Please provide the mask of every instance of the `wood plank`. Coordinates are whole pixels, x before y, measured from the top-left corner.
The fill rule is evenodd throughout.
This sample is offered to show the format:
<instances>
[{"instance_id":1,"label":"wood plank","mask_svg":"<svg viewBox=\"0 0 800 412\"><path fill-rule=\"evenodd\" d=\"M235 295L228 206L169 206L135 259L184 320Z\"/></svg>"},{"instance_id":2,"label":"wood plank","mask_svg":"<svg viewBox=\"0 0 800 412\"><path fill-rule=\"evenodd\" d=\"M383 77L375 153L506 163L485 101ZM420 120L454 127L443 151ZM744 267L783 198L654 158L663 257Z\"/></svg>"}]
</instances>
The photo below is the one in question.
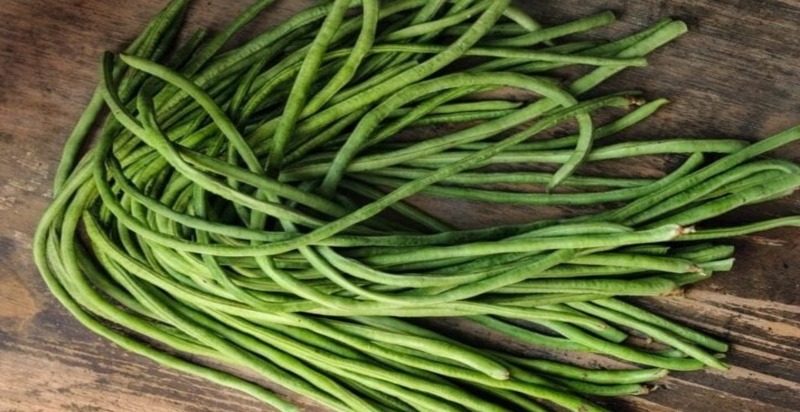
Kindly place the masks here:
<instances>
[{"instance_id":1,"label":"wood plank","mask_svg":"<svg viewBox=\"0 0 800 412\"><path fill-rule=\"evenodd\" d=\"M162 367L93 336L69 316L49 294L31 262L31 234L51 195L51 181L64 140L96 85L99 57L105 49L119 50L165 2L158 0L120 1L81 1L5 0L0 13L0 264L0 411L260 411L266 408L247 396ZM619 11L620 22L596 34L610 39L643 27L666 15L684 18L692 32L652 56L650 67L629 70L602 87L601 91L641 87L649 97L667 96L673 102L645 125L626 131L622 137L642 139L672 136L762 138L800 122L800 0L779 0L764 2L733 0L618 1L539 0L517 2L547 25L608 9ZM764 412L800 410L800 258L800 234L797 229L781 229L734 240L738 259L735 269L688 290L684 296L642 300L642 305L733 342L728 360L735 366L729 373L709 372L676 373L663 381L663 386L648 396L615 400L608 405L623 411L723 410ZM500 207L473 202L455 203L419 196L414 202L464 228L526 221L534 218L571 212L560 208ZM437 322L441 328L481 344L504 347L517 352L595 365L600 361L595 357L535 350L451 320ZM207 26L217 29L249 2L238 0L234 2L197 2L189 14L190 28ZM800 194L767 205L750 207L726 217L732 223L800 213ZM248 33L278 22L314 1L281 0ZM657 175L675 164L668 161L645 161L634 168ZM775 152L774 156L800 162L800 144ZM322 410L301 399L305 411Z\"/></svg>"}]
</instances>

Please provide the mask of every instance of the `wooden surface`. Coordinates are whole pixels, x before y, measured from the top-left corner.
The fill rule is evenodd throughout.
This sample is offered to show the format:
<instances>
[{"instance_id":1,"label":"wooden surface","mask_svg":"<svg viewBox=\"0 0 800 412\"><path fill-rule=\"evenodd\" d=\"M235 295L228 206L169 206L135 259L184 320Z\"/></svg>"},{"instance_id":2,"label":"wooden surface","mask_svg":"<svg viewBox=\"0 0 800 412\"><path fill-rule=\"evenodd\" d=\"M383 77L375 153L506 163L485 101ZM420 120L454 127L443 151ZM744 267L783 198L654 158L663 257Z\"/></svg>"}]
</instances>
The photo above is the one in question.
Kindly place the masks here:
<instances>
[{"instance_id":1,"label":"wooden surface","mask_svg":"<svg viewBox=\"0 0 800 412\"><path fill-rule=\"evenodd\" d=\"M147 360L127 353L89 333L68 315L49 294L31 262L30 242L36 221L49 200L51 181L64 139L91 94L97 78L97 62L103 49L119 50L161 5L163 0L113 1L64 0L57 1L3 0L0 13L0 411L262 411L265 407L241 394L163 368ZM640 87L651 97L665 96L674 102L646 124L627 132L630 137L706 136L762 138L800 122L800 1L688 1L535 1L519 2L546 24L609 9L619 12L620 22L599 34L614 36L636 30L666 15L685 18L692 32L650 57L651 67L626 71L607 85L609 89ZM659 390L646 397L624 399L613 403L615 409L633 411L800 411L800 229L782 229L735 239L738 260L734 271L720 275L688 291L685 296L647 301L649 307L734 342L729 360L734 366L730 372L673 373ZM433 210L459 218L458 224L525 220L537 215L533 208L502 209L476 204L446 205L422 200ZM201 24L217 28L246 2L203 1L197 1L190 16L192 27ZM800 193L789 198L735 213L725 219L739 221L800 213ZM310 1L279 1L259 24L266 25L286 17ZM800 144L774 153L778 157L800 161ZM531 349L495 340L493 344L533 353ZM477 331L460 331L474 339L493 339ZM459 330L458 323L446 322L441 327Z\"/></svg>"}]
</instances>

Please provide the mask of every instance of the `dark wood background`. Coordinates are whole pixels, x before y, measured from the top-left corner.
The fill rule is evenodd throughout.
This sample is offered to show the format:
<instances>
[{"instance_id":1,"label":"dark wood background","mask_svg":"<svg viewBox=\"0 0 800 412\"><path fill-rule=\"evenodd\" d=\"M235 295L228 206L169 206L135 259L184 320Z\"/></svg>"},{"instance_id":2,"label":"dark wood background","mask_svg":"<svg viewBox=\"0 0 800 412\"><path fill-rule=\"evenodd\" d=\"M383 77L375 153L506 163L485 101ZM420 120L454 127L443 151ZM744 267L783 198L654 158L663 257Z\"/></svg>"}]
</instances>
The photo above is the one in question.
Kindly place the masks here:
<instances>
[{"instance_id":1,"label":"dark wood background","mask_svg":"<svg viewBox=\"0 0 800 412\"><path fill-rule=\"evenodd\" d=\"M51 197L51 181L64 140L94 88L101 51L120 49L166 1L162 0L114 1L65 0L61 1L4 0L0 4L0 411L257 411L265 408L244 395L168 370L93 336L70 317L49 294L31 261L30 241L37 220ZM691 33L650 57L651 67L627 70L603 87L610 89L641 88L650 97L665 96L674 102L648 122L625 133L630 137L708 136L759 139L800 123L800 1L709 0L705 1L537 0L517 3L545 23L555 23L606 9L617 10L620 22L598 34L613 37L639 29L665 15L686 19ZM729 361L735 366L728 372L673 373L659 390L645 397L624 399L613 404L615 409L631 411L800 411L800 229L777 230L735 239L738 260L735 269L689 290L685 296L650 300L645 303L665 314L734 342ZM450 215L484 224L494 221L527 219L537 215L534 208L518 208L501 214L486 205L447 205ZM190 25L218 28L247 2L197 1L190 14ZM800 213L800 193L765 206L750 207L725 218L733 222ZM308 1L279 1L256 26L269 25L312 3ZM800 161L800 144L779 151L773 156ZM433 209L445 212L440 202Z\"/></svg>"}]
</instances>

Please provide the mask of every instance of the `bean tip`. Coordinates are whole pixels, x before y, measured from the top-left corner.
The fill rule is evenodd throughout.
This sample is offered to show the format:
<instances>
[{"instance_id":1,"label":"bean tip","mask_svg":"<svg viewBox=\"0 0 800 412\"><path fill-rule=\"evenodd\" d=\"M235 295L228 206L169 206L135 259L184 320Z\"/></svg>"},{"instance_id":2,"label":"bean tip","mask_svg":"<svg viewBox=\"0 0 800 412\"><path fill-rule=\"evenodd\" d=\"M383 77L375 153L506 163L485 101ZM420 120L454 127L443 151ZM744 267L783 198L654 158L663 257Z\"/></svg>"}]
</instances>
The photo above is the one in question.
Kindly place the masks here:
<instances>
[{"instance_id":1,"label":"bean tip","mask_svg":"<svg viewBox=\"0 0 800 412\"><path fill-rule=\"evenodd\" d=\"M664 294L663 296L684 297L686 293L686 292L685 288L678 286Z\"/></svg>"},{"instance_id":2,"label":"bean tip","mask_svg":"<svg viewBox=\"0 0 800 412\"><path fill-rule=\"evenodd\" d=\"M493 371L490 375L491 377L497 380L507 380L511 379L511 374L507 369L503 368L504 369Z\"/></svg>"},{"instance_id":3,"label":"bean tip","mask_svg":"<svg viewBox=\"0 0 800 412\"><path fill-rule=\"evenodd\" d=\"M643 98L641 96L637 96L629 95L630 96L626 96L628 100L628 103L629 107L638 107L642 106L648 102Z\"/></svg>"},{"instance_id":4,"label":"bean tip","mask_svg":"<svg viewBox=\"0 0 800 412\"><path fill-rule=\"evenodd\" d=\"M719 362L715 362L711 365L710 366L715 369L723 371L729 371L731 367L728 363L720 361Z\"/></svg>"},{"instance_id":5,"label":"bean tip","mask_svg":"<svg viewBox=\"0 0 800 412\"><path fill-rule=\"evenodd\" d=\"M688 32L688 28L687 24L683 21L679 20L675 20L675 21L669 24L674 27L679 34L683 34L687 32Z\"/></svg>"},{"instance_id":6,"label":"bean tip","mask_svg":"<svg viewBox=\"0 0 800 412\"><path fill-rule=\"evenodd\" d=\"M130 54L124 53L119 53L118 55L119 59L126 63L126 64L130 64L130 62L135 56Z\"/></svg>"},{"instance_id":7,"label":"bean tip","mask_svg":"<svg viewBox=\"0 0 800 412\"><path fill-rule=\"evenodd\" d=\"M606 10L605 12L601 13L602 16L610 21L615 21L617 17L615 13L611 10Z\"/></svg>"}]
</instances>

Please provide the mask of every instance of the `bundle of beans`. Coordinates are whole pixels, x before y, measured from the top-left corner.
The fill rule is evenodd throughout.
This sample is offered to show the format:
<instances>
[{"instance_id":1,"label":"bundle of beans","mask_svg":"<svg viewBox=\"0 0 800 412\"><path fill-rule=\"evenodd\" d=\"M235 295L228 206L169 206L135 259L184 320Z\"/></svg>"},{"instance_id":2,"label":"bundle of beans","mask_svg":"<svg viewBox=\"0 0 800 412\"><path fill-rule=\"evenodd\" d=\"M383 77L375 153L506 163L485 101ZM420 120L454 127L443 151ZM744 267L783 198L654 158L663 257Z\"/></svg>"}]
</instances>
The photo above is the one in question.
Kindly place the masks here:
<instances>
[{"instance_id":1,"label":"bundle of beans","mask_svg":"<svg viewBox=\"0 0 800 412\"><path fill-rule=\"evenodd\" d=\"M733 247L709 242L784 225L800 225L800 217L789 217L737 227L703 229L703 222L738 207L785 196L800 186L800 166L789 162L754 158L800 138L800 127L752 144L739 140L679 139L621 142L595 147L594 143L644 120L666 101L645 101L634 91L589 98L581 96L626 67L645 65L643 56L686 32L683 22L664 19L646 30L612 42L565 41L561 38L613 22L609 12L546 28L504 1L404 0L335 0L308 9L234 48L222 49L231 37L272 2L259 0L220 33L210 37L200 30L172 51L188 1L173 0L122 55L105 55L99 88L69 140L56 178L55 199L42 219L35 239L35 260L52 293L88 328L125 348L170 366L246 392L283 411L296 407L257 382L263 378L333 410L404 411L604 410L583 397L642 394L669 371L728 367L720 359L727 345L618 298L663 295L732 267ZM459 231L404 200L415 194L507 204L609 206L576 216ZM629 370L594 370L475 347L443 335L409 318L458 317L535 346L607 355L631 363ZM678 168L659 179L575 173L586 162L659 154L683 159ZM82 146L105 106L110 109L93 148L80 155ZM592 67L589 73L566 82L552 71L573 64ZM502 163L550 165L537 171L507 171ZM250 370L249 379L202 359ZM662 346L641 346L628 337L647 337ZM522 91L512 100L498 89ZM575 135L563 130L577 124Z\"/></svg>"}]
</instances>

